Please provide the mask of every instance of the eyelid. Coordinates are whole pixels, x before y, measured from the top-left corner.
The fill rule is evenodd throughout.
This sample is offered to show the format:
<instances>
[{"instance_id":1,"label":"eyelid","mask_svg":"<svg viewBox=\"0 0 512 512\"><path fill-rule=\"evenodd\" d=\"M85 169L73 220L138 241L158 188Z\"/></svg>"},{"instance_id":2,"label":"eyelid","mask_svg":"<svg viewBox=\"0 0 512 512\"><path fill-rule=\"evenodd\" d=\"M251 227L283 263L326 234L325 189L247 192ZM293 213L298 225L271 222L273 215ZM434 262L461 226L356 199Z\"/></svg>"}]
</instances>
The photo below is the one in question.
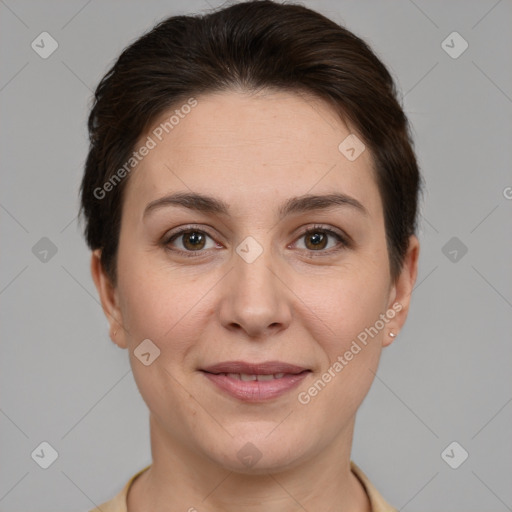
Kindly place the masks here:
<instances>
[{"instance_id":1,"label":"eyelid","mask_svg":"<svg viewBox=\"0 0 512 512\"><path fill-rule=\"evenodd\" d=\"M299 233L292 244L293 245L304 236L318 232L326 233L329 236L337 238L339 243L337 247L325 250L320 250L316 251L310 250L301 250L307 252L314 257L319 256L328 256L341 250L354 247L352 238L343 231L333 227L317 224L306 228Z\"/></svg>"},{"instance_id":2,"label":"eyelid","mask_svg":"<svg viewBox=\"0 0 512 512\"><path fill-rule=\"evenodd\" d=\"M215 243L219 243L215 239L215 237L206 230L204 229L204 225L199 225L191 224L183 227L177 228L165 234L162 238L161 242L165 247L169 244L176 238L186 233L193 232L198 232L206 235L212 239ZM185 252L189 253L194 252L205 252L203 251L182 251L176 248L176 252Z\"/></svg>"},{"instance_id":3,"label":"eyelid","mask_svg":"<svg viewBox=\"0 0 512 512\"><path fill-rule=\"evenodd\" d=\"M343 239L347 244L352 240L351 237L342 230L329 225L318 224L314 224L311 226L307 227L300 231L300 232L296 237L300 237L306 234L317 231L322 231L338 236Z\"/></svg>"},{"instance_id":4,"label":"eyelid","mask_svg":"<svg viewBox=\"0 0 512 512\"><path fill-rule=\"evenodd\" d=\"M321 250L315 251L313 250L301 249L314 257L319 256L328 256L334 253L347 248L351 248L353 244L352 238L343 231L333 227L317 224L302 229L296 236L294 240L288 247L295 245L299 239L309 234L320 231L325 233L329 236L337 238L339 243L337 247L326 250ZM169 234L164 235L161 242L164 247L173 252L187 256L196 257L200 256L211 250L184 251L180 249L169 249L168 245L175 239L184 234L195 231L204 234L213 240L217 245L218 243L208 231L204 229L204 225L190 224L173 231Z\"/></svg>"}]
</instances>

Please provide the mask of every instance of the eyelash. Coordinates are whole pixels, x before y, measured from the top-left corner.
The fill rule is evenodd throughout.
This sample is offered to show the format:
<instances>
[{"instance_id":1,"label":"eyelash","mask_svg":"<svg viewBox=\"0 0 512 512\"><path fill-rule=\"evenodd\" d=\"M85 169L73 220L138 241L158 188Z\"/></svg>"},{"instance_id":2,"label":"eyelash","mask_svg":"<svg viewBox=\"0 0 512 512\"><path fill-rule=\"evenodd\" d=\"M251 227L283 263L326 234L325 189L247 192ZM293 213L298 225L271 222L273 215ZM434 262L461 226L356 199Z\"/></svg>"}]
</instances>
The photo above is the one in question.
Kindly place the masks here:
<instances>
[{"instance_id":1,"label":"eyelash","mask_svg":"<svg viewBox=\"0 0 512 512\"><path fill-rule=\"evenodd\" d=\"M311 234L324 233L337 239L339 243L339 246L333 249L316 251L305 249L307 252L311 253L311 257L317 257L328 256L350 247L352 246L351 242L348 237L341 234L331 229L318 225L314 225L313 227L309 228L300 234L296 240L298 240ZM170 248L169 244L182 235L188 233L198 233L206 235L212 239L214 238L204 230L191 226L187 226L163 239L162 245L169 251L182 254L186 257L202 257L205 251L206 250L186 251L179 249Z\"/></svg>"}]
</instances>

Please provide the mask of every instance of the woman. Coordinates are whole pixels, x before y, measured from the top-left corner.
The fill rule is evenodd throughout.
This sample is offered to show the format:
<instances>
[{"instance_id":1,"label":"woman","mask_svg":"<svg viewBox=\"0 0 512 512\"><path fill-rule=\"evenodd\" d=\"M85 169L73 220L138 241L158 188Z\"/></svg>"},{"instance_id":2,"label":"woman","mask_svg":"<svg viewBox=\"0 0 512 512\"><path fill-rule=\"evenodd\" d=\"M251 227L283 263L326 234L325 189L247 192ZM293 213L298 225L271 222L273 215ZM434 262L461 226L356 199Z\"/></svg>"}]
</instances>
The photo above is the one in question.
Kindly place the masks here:
<instances>
[{"instance_id":1,"label":"woman","mask_svg":"<svg viewBox=\"0 0 512 512\"><path fill-rule=\"evenodd\" d=\"M298 5L282 5L266 0L240 3L200 17L175 16L163 21L125 50L97 88L89 123L91 144L81 189L86 239L92 251L91 270L109 324L112 341L128 351L135 381L150 411L152 464L135 474L116 497L99 508L103 511L232 511L342 510L363 512L394 511L350 457L355 415L373 380L382 348L390 344L404 325L417 272L419 244L415 234L420 178L406 118L396 98L395 86L386 68L361 39L318 13Z\"/></svg>"}]
</instances>

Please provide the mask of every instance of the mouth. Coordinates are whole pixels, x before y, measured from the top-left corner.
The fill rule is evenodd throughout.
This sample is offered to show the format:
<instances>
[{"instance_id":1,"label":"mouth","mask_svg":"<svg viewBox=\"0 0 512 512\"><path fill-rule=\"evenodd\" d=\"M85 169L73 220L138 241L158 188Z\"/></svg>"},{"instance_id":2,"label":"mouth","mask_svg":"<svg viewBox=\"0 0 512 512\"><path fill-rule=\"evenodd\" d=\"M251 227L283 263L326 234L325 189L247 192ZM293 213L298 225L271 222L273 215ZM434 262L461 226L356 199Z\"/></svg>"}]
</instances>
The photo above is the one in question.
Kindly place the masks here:
<instances>
[{"instance_id":1,"label":"mouth","mask_svg":"<svg viewBox=\"0 0 512 512\"><path fill-rule=\"evenodd\" d=\"M212 375L225 376L229 378L244 381L246 382L255 381L261 382L284 378L287 375L293 375L282 373L270 374L257 374L235 373L218 373L216 374L212 373Z\"/></svg>"},{"instance_id":2,"label":"mouth","mask_svg":"<svg viewBox=\"0 0 512 512\"><path fill-rule=\"evenodd\" d=\"M226 361L209 366L201 369L203 371L214 374L222 374L255 375L271 375L290 374L295 375L308 370L308 368L297 365L279 361L269 361L257 363L251 363L243 361Z\"/></svg>"},{"instance_id":3,"label":"mouth","mask_svg":"<svg viewBox=\"0 0 512 512\"><path fill-rule=\"evenodd\" d=\"M200 370L210 382L214 384L216 389L244 402L261 402L281 396L299 385L312 370L301 366L275 361L259 363L249 363L241 361L231 361L210 366Z\"/></svg>"}]
</instances>

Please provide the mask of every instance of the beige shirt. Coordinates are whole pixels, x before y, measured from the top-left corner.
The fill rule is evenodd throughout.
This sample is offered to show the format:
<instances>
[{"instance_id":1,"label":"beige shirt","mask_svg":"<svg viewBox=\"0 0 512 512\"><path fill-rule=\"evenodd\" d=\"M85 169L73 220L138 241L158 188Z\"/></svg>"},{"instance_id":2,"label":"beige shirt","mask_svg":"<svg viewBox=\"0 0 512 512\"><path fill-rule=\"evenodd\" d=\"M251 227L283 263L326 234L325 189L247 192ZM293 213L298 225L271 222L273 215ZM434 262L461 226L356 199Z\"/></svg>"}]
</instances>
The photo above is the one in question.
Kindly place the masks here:
<instances>
[{"instance_id":1,"label":"beige shirt","mask_svg":"<svg viewBox=\"0 0 512 512\"><path fill-rule=\"evenodd\" d=\"M398 512L397 509L388 504L359 467L351 460L351 470L360 481L367 493L371 506L371 512ZM130 478L121 491L112 499L91 510L90 512L127 512L127 497L129 489L134 480L142 473L148 469L152 465L148 465Z\"/></svg>"}]
</instances>

